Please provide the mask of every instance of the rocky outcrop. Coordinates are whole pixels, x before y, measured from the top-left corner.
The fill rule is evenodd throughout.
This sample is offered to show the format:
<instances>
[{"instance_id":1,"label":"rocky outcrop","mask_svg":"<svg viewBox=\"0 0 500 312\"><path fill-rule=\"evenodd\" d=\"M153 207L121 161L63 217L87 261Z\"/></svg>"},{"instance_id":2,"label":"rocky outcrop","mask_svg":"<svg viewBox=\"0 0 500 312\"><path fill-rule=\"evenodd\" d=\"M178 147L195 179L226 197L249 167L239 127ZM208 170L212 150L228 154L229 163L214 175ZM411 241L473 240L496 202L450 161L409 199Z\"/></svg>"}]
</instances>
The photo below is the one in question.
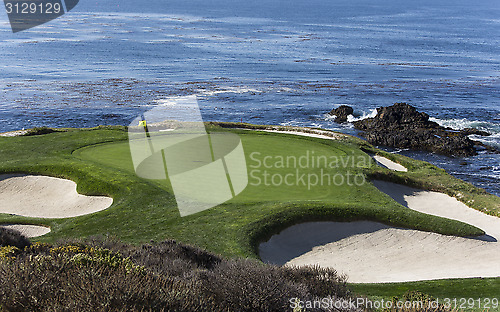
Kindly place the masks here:
<instances>
[{"instance_id":1,"label":"rocky outcrop","mask_svg":"<svg viewBox=\"0 0 500 312\"><path fill-rule=\"evenodd\" d=\"M487 135L488 133L473 129L465 129L462 131L458 131L443 127L436 123L429 120L429 116L425 113L416 111L416 108L405 103L397 103L391 106L378 108L376 117L355 121L353 124L356 129L363 131L362 135L370 144L429 151L450 156L469 156L477 154L475 145L483 145L468 138L469 134Z\"/></svg>"},{"instance_id":2,"label":"rocky outcrop","mask_svg":"<svg viewBox=\"0 0 500 312\"><path fill-rule=\"evenodd\" d=\"M491 134L489 133L478 129L472 128L465 128L459 131L465 135L475 135L484 136L488 136Z\"/></svg>"},{"instance_id":3,"label":"rocky outcrop","mask_svg":"<svg viewBox=\"0 0 500 312\"><path fill-rule=\"evenodd\" d=\"M349 106L345 105L341 105L340 107L333 109L329 112L329 115L336 116L335 120L334 121L338 123L343 123L347 122L347 120L348 116L353 114L353 108Z\"/></svg>"}]
</instances>

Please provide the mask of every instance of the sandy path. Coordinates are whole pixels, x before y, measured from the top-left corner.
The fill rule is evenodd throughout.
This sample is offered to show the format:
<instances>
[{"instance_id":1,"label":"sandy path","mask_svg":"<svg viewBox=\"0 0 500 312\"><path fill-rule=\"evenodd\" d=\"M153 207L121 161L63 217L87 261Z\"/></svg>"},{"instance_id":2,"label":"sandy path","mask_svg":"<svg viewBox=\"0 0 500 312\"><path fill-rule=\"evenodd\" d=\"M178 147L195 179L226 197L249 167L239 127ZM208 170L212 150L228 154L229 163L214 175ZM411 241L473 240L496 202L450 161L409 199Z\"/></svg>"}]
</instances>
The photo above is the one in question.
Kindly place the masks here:
<instances>
[{"instance_id":1,"label":"sandy path","mask_svg":"<svg viewBox=\"0 0 500 312\"><path fill-rule=\"evenodd\" d=\"M44 176L20 175L0 175L0 213L12 214L30 217L51 218L62 218L79 216L88 214L103 210L109 207L113 202L112 198L101 196L87 196L78 194L76 190L76 183L72 181L68 180Z\"/></svg>"},{"instance_id":2,"label":"sandy path","mask_svg":"<svg viewBox=\"0 0 500 312\"><path fill-rule=\"evenodd\" d=\"M0 228L5 228L19 231L20 233L29 238L42 236L50 232L50 228L42 226L30 225L12 224L14 225L0 225Z\"/></svg>"},{"instance_id":3,"label":"sandy path","mask_svg":"<svg viewBox=\"0 0 500 312\"><path fill-rule=\"evenodd\" d=\"M406 172L408 171L407 168L385 157L378 155L374 155L373 157L378 164L382 166L391 170L398 171Z\"/></svg>"},{"instance_id":4,"label":"sandy path","mask_svg":"<svg viewBox=\"0 0 500 312\"><path fill-rule=\"evenodd\" d=\"M454 198L444 194L418 190L387 182L373 181L378 188L409 208L423 212L463 221L483 229L489 235L478 239L470 239L412 230L389 227L375 222L362 221L346 223L332 222L318 222L301 224L289 228L274 236L270 240L259 247L262 260L270 262L291 265L317 265L333 268L348 275L350 281L363 283L372 282L397 282L447 278L488 277L500 277L500 267L498 263L500 256L500 219L482 213L468 207Z\"/></svg>"}]
</instances>

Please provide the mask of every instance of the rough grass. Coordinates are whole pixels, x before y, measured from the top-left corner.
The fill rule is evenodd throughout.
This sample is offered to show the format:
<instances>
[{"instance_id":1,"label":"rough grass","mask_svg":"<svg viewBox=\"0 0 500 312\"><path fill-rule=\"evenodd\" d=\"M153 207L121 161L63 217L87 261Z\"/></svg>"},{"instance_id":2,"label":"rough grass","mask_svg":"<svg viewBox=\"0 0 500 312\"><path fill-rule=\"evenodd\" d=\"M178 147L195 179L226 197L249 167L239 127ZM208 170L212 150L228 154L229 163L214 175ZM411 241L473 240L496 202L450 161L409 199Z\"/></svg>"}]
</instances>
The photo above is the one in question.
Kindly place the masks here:
<instances>
[{"instance_id":1,"label":"rough grass","mask_svg":"<svg viewBox=\"0 0 500 312\"><path fill-rule=\"evenodd\" d=\"M25 134L22 135L24 136L30 136L47 134L52 133L58 131L57 129L47 127L43 126L45 127L37 127L30 129L27 130Z\"/></svg>"}]
</instances>

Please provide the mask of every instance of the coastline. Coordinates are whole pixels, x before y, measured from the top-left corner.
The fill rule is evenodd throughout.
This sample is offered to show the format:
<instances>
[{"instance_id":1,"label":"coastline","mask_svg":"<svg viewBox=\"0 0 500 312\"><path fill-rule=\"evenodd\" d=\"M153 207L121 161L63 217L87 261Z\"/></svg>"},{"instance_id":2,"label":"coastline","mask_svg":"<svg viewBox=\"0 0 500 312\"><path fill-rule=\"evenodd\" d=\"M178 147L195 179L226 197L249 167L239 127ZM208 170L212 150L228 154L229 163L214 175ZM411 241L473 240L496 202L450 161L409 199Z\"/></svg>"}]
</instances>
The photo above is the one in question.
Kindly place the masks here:
<instances>
[{"instance_id":1,"label":"coastline","mask_svg":"<svg viewBox=\"0 0 500 312\"><path fill-rule=\"evenodd\" d=\"M500 46L500 1L398 1L171 1L44 1L35 5L6 0L0 47L0 259L0 312L29 311L112 311L363 312L500 312Z\"/></svg>"}]
</instances>

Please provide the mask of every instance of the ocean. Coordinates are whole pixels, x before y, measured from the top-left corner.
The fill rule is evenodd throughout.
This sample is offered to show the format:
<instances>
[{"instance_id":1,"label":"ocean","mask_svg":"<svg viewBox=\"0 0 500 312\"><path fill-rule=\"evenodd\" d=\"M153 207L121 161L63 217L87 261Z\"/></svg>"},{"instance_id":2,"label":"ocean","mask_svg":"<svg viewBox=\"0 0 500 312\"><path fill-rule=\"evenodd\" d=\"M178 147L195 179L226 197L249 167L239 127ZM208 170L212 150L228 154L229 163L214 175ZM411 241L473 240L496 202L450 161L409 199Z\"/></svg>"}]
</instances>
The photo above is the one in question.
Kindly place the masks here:
<instances>
[{"instance_id":1,"label":"ocean","mask_svg":"<svg viewBox=\"0 0 500 312\"><path fill-rule=\"evenodd\" d=\"M337 125L325 113L345 103L354 107L356 118L374 116L377 107L406 102L429 114L435 122L457 129L472 127L493 133L490 137L477 138L500 148L500 2L487 0L473 1L421 1L410 3L392 0L370 1L328 1L324 0L254 1L230 0L200 1L97 1L80 1L72 11L46 24L15 34L11 32L5 10L0 9L0 132L40 126L63 127L87 127L99 125L129 124L136 116L172 96L196 95L205 121L241 121L250 123L321 127L357 135L351 125ZM500 196L500 156L482 152L477 156L456 159L428 153L393 149L385 149L436 164L456 176Z\"/></svg>"}]
</instances>

